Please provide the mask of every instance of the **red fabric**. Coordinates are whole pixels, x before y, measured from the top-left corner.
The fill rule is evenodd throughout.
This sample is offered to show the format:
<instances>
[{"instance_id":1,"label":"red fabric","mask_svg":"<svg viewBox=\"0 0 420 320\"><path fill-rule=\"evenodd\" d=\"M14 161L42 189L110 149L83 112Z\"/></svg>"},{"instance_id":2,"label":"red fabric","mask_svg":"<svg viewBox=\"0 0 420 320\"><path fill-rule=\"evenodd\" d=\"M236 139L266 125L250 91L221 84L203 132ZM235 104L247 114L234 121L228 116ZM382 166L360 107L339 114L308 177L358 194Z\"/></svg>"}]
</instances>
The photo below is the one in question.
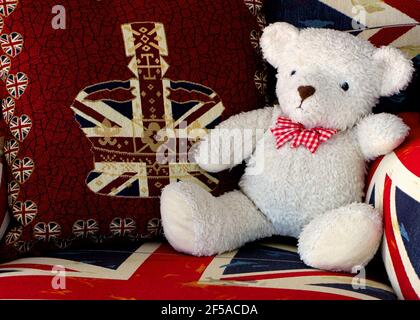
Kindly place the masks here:
<instances>
[{"instance_id":1,"label":"red fabric","mask_svg":"<svg viewBox=\"0 0 420 320\"><path fill-rule=\"evenodd\" d=\"M395 41L415 27L416 26L402 26L400 27L384 28L379 31L369 38L369 41L374 45L378 47L379 47L392 44Z\"/></svg>"},{"instance_id":2,"label":"red fabric","mask_svg":"<svg viewBox=\"0 0 420 320\"><path fill-rule=\"evenodd\" d=\"M415 0L403 0L405 1L399 0L384 0L384 2L393 7L397 9L411 17L417 21L420 21L420 5L419 1Z\"/></svg>"},{"instance_id":3,"label":"red fabric","mask_svg":"<svg viewBox=\"0 0 420 320\"><path fill-rule=\"evenodd\" d=\"M132 248L130 254L129 248L99 252L94 250L84 251L68 251L41 258L31 258L0 265L0 299L59 299L68 300L87 299L132 300L139 299L146 300L159 299L180 300L184 299L235 300L346 300L395 299L392 289L377 280L369 277L378 271L367 271L368 280L365 288L356 288L354 275L342 273L334 273L312 269L304 265L293 246L275 248L271 243L259 243L250 245L230 254L213 257L193 257L175 252L168 244L148 243L141 246Z\"/></svg>"},{"instance_id":4,"label":"red fabric","mask_svg":"<svg viewBox=\"0 0 420 320\"><path fill-rule=\"evenodd\" d=\"M277 119L275 128L271 128L271 132L272 132L276 139L276 144L277 150L283 146L288 142L291 141L291 148L297 148L302 145L308 149L311 153L315 153L321 144L322 143L327 141L334 135L338 132L337 130L318 127L310 129L306 129L302 124L293 122L293 121L285 117L279 117Z\"/></svg>"},{"instance_id":5,"label":"red fabric","mask_svg":"<svg viewBox=\"0 0 420 320\"><path fill-rule=\"evenodd\" d=\"M418 150L420 147L420 113L404 113L400 115L404 121L410 128L410 134L407 138L403 145L395 151L398 157L403 161L405 166L414 174L420 177L420 168L419 161L418 157L414 156L412 150Z\"/></svg>"},{"instance_id":6,"label":"red fabric","mask_svg":"<svg viewBox=\"0 0 420 320\"><path fill-rule=\"evenodd\" d=\"M234 187L240 174L212 176L193 167L187 166L179 159L187 153L179 150L184 145L175 146L177 165L163 165L156 160L156 148L161 145L155 135L162 128L180 130L178 120L185 119L192 129L208 129L230 115L264 106L264 97L257 89L265 89L265 77L258 77L262 63L256 45L263 22L260 15L262 2L211 0L148 1L144 0L81 0L63 1L58 11L65 9L65 29L56 29L51 24L57 16L52 10L58 3L54 0L34 1L22 0L3 8L4 29L1 38L0 76L6 80L0 92L4 118L11 132L5 147L10 176L9 197L13 220L8 243L0 248L0 257L5 258L13 251L37 252L52 244L62 248L81 238L92 238L99 243L122 235L134 240L153 237L162 233L159 218L159 194L164 185L180 179L191 179L218 194ZM190 147L193 141L186 141L186 148Z\"/></svg>"},{"instance_id":7,"label":"red fabric","mask_svg":"<svg viewBox=\"0 0 420 320\"><path fill-rule=\"evenodd\" d=\"M0 240L2 239L6 230L7 226L9 222L9 217L7 211L7 179L6 181L7 171L6 167L4 164L4 158L2 150L3 150L4 140L7 133L7 127L4 122L0 120Z\"/></svg>"}]
</instances>

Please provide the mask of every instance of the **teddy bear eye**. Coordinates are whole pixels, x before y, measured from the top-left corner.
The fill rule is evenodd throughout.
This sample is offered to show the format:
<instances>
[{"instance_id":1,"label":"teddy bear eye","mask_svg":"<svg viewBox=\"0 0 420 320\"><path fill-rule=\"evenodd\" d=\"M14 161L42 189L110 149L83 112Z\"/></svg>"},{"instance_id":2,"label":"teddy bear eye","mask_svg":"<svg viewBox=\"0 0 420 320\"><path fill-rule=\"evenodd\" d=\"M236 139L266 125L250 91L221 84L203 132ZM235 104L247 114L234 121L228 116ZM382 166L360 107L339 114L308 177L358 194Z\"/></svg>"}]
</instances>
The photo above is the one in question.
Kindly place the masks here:
<instances>
[{"instance_id":1,"label":"teddy bear eye","mask_svg":"<svg viewBox=\"0 0 420 320\"><path fill-rule=\"evenodd\" d=\"M349 89L350 88L348 83L346 82L345 82L340 85L341 87L344 91L348 91Z\"/></svg>"},{"instance_id":2,"label":"teddy bear eye","mask_svg":"<svg viewBox=\"0 0 420 320\"><path fill-rule=\"evenodd\" d=\"M296 70L293 70L290 75L292 76L296 74Z\"/></svg>"}]
</instances>

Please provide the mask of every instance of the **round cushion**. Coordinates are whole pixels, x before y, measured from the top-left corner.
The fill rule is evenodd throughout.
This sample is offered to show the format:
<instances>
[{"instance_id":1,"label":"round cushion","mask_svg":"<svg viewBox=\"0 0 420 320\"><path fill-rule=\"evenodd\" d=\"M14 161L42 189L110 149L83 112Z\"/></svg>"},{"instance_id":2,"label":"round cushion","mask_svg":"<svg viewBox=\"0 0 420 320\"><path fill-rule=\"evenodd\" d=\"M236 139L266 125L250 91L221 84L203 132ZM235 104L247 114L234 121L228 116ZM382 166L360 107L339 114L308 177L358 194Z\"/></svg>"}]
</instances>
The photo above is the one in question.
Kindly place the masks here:
<instances>
[{"instance_id":1,"label":"round cushion","mask_svg":"<svg viewBox=\"0 0 420 320\"><path fill-rule=\"evenodd\" d=\"M410 135L404 143L392 153L376 161L372 166L369 176L369 183L366 200L377 208L383 211L385 231L382 252L384 262L391 283L399 299L420 299L420 282L419 278L420 272L420 200L420 115L411 113L402 116L411 129Z\"/></svg>"}]
</instances>

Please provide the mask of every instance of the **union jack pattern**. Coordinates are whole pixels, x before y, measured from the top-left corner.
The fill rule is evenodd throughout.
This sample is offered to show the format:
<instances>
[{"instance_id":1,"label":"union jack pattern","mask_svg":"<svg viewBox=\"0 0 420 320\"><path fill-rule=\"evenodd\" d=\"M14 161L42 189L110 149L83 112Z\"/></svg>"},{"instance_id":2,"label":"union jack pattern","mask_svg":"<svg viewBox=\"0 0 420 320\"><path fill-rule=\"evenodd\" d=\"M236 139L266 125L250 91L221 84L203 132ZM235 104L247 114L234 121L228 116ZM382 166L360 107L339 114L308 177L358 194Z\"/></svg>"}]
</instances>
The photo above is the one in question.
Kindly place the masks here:
<instances>
[{"instance_id":1,"label":"union jack pattern","mask_svg":"<svg viewBox=\"0 0 420 320\"><path fill-rule=\"evenodd\" d=\"M185 81L174 81L163 77L169 68L164 59L168 52L164 27L161 23L142 22L122 25L127 58L131 61L128 66L135 77L126 81L115 81L96 84L85 88L77 97L72 106L76 119L93 146L95 168L87 177L86 183L93 192L106 196L139 198L146 197L159 197L163 187L171 182L182 180L191 181L210 191L216 188L218 182L216 178L200 169L197 164L189 163L187 157L188 149L194 142L182 140L181 133L190 135L197 132L197 139L219 121L224 108L220 99L214 91L202 85ZM99 99L105 92L125 92L126 98L116 98ZM166 150L173 157L168 159L159 159L159 155L164 155ZM170 136L168 143L164 144L161 134Z\"/></svg>"},{"instance_id":2,"label":"union jack pattern","mask_svg":"<svg viewBox=\"0 0 420 320\"><path fill-rule=\"evenodd\" d=\"M371 171L371 178L367 192L366 201L384 213L384 239L382 247L382 255L389 278L396 293L400 299L420 300L420 249L418 242L420 231L420 220L418 219L420 211L420 171L418 166L420 157L420 131L418 126L420 117L417 117L417 121L413 121L416 127L412 127L411 135L406 143L394 152L377 161ZM413 118L412 113L408 117Z\"/></svg>"},{"instance_id":3,"label":"union jack pattern","mask_svg":"<svg viewBox=\"0 0 420 320\"><path fill-rule=\"evenodd\" d=\"M256 30L252 30L250 36L251 43L253 47L253 48L261 54L260 49L260 40L262 33L262 31Z\"/></svg>"},{"instance_id":4,"label":"union jack pattern","mask_svg":"<svg viewBox=\"0 0 420 320\"><path fill-rule=\"evenodd\" d=\"M2 17L0 17L0 34L3 30L4 26L4 21Z\"/></svg>"},{"instance_id":5,"label":"union jack pattern","mask_svg":"<svg viewBox=\"0 0 420 320\"><path fill-rule=\"evenodd\" d=\"M7 90L12 97L16 99L20 99L20 98L24 93L28 85L28 79L25 73L19 72L16 75L10 74L7 76L6 87Z\"/></svg>"},{"instance_id":6,"label":"union jack pattern","mask_svg":"<svg viewBox=\"0 0 420 320\"><path fill-rule=\"evenodd\" d=\"M2 34L0 37L0 45L5 53L10 57L15 57L21 53L23 48L24 41L22 35L16 32L12 32L10 35L6 34Z\"/></svg>"},{"instance_id":7,"label":"union jack pattern","mask_svg":"<svg viewBox=\"0 0 420 320\"><path fill-rule=\"evenodd\" d=\"M392 290L389 286L366 279L366 289L354 290L354 275L330 272L313 269L305 265L300 259L295 246L283 245L276 243L263 243L258 245L252 244L238 251L221 255L212 260L201 277L198 283L202 285L230 286L247 287L284 290L291 289L295 291L300 291L303 297L305 291L320 294L335 294L355 299L396 299Z\"/></svg>"},{"instance_id":8,"label":"union jack pattern","mask_svg":"<svg viewBox=\"0 0 420 320\"><path fill-rule=\"evenodd\" d=\"M267 26L267 22L265 16L262 14L258 15L257 14L256 20L257 18L257 23L260 29L261 30L262 30Z\"/></svg>"},{"instance_id":9,"label":"union jack pattern","mask_svg":"<svg viewBox=\"0 0 420 320\"><path fill-rule=\"evenodd\" d=\"M19 142L13 139L6 141L4 147L4 153L6 161L8 164L10 166L16 158L17 155L19 150Z\"/></svg>"},{"instance_id":10,"label":"union jack pattern","mask_svg":"<svg viewBox=\"0 0 420 320\"><path fill-rule=\"evenodd\" d=\"M271 8L265 12L269 23L273 23L279 21L288 22L300 28L330 28L351 33L358 37L369 41L376 46L391 46L402 50L414 63L417 70L420 64L420 1L415 0L301 0L298 6L294 0L266 0L266 4ZM379 112L383 111L395 113L409 110L416 111L418 98L417 92L418 82L416 77L408 89L393 97L382 99L376 109ZM270 95L275 97L275 80L273 76L269 86Z\"/></svg>"},{"instance_id":11,"label":"union jack pattern","mask_svg":"<svg viewBox=\"0 0 420 320\"><path fill-rule=\"evenodd\" d=\"M276 7L280 9L268 14L270 17L270 22L281 21L289 22L299 27L326 27L353 33L359 37L368 40L377 46L389 45L401 49L411 58L413 58L420 54L420 2L416 0L345 0L341 1L331 0L303 0L301 4L302 10L290 11L295 5L293 0L277 0Z\"/></svg>"},{"instance_id":12,"label":"union jack pattern","mask_svg":"<svg viewBox=\"0 0 420 320\"><path fill-rule=\"evenodd\" d=\"M73 239L72 239L54 238L53 241L55 245L58 249L66 249L72 245L73 241Z\"/></svg>"},{"instance_id":13,"label":"union jack pattern","mask_svg":"<svg viewBox=\"0 0 420 320\"><path fill-rule=\"evenodd\" d=\"M6 201L1 201L0 204L0 240L3 238L8 229L10 218L7 208L7 203L4 202ZM7 190L7 183L5 171L6 166L1 162L0 163L0 191L4 196L4 194ZM1 148L3 143L2 143L0 139L0 150Z\"/></svg>"},{"instance_id":14,"label":"union jack pattern","mask_svg":"<svg viewBox=\"0 0 420 320\"><path fill-rule=\"evenodd\" d=\"M11 59L7 56L5 55L1 55L0 58L0 79L4 81L7 77L10 71L11 67Z\"/></svg>"},{"instance_id":15,"label":"union jack pattern","mask_svg":"<svg viewBox=\"0 0 420 320\"><path fill-rule=\"evenodd\" d=\"M32 125L32 121L28 115L15 116L16 100L20 99L25 92L28 86L29 80L26 74L18 71L15 75L10 73L13 58L17 57L22 52L24 45L24 37L19 33L14 31L9 34L0 34L0 45L5 55L0 55L0 79L6 82L5 86L9 96L2 100L2 114L5 121L9 126L9 130L15 139L10 139L5 142L4 150L5 158L8 164L11 175L15 180L11 181L7 186L8 196L8 202L13 217L24 227L32 223L36 216L38 211L36 203L30 200L17 201L21 188L21 184L25 183L30 177L34 167L34 161L26 156L18 160L17 156L19 152L20 142L23 142L30 132ZM34 245L34 241L17 241L20 237L22 233L22 227L15 227L6 235L7 239L6 243L12 246L22 253L30 251ZM19 0L0 0L0 15L4 18L8 17L16 8L18 4ZM3 19L1 19L0 30L3 26Z\"/></svg>"},{"instance_id":16,"label":"union jack pattern","mask_svg":"<svg viewBox=\"0 0 420 320\"><path fill-rule=\"evenodd\" d=\"M32 127L32 120L27 115L23 115L19 117L15 116L11 119L9 126L9 128L12 134L15 138L21 142L23 142L28 135Z\"/></svg>"},{"instance_id":17,"label":"union jack pattern","mask_svg":"<svg viewBox=\"0 0 420 320\"><path fill-rule=\"evenodd\" d=\"M257 89L260 94L266 96L266 101L268 103L268 98L266 95L267 87L267 80L268 74L267 63L263 61L262 56L260 45L260 40L262 33L262 31L265 27L267 25L263 8L264 6L264 0L244 0L244 2L247 7L256 20L259 28L259 30L252 30L250 34L250 39L252 47L255 49L256 53L261 59L262 61L255 74L254 78L254 82Z\"/></svg>"},{"instance_id":18,"label":"union jack pattern","mask_svg":"<svg viewBox=\"0 0 420 320\"><path fill-rule=\"evenodd\" d=\"M245 3L248 8L253 15L256 16L260 14L263 6L263 0L244 0Z\"/></svg>"},{"instance_id":19,"label":"union jack pattern","mask_svg":"<svg viewBox=\"0 0 420 320\"><path fill-rule=\"evenodd\" d=\"M19 182L21 184L23 184L28 180L32 173L34 168L34 164L33 160L27 157L23 158L25 159L18 159L20 158L15 159L15 160L12 165L12 174L15 180Z\"/></svg>"},{"instance_id":20,"label":"union jack pattern","mask_svg":"<svg viewBox=\"0 0 420 320\"><path fill-rule=\"evenodd\" d=\"M193 257L175 252L168 244L146 242L140 245L125 246L117 251L114 246L106 250L59 250L41 258L27 258L0 266L0 299L93 299L97 300L130 299L146 300L151 299L192 299L215 300L227 297L240 300L271 299L294 300L310 299L327 300L333 299L350 300L395 300L395 296L391 288L384 281L367 279L363 288L353 288L354 275L348 274L326 272L309 268L300 260L295 247L270 243L260 243L247 246L237 251L214 257ZM51 281L55 275L50 272L55 265L65 266L67 290L51 290ZM17 280L25 286L15 286ZM377 271L367 270L367 275Z\"/></svg>"},{"instance_id":21,"label":"union jack pattern","mask_svg":"<svg viewBox=\"0 0 420 320\"><path fill-rule=\"evenodd\" d=\"M13 247L21 253L27 253L31 251L34 245L34 241L18 241L13 244Z\"/></svg>"},{"instance_id":22,"label":"union jack pattern","mask_svg":"<svg viewBox=\"0 0 420 320\"><path fill-rule=\"evenodd\" d=\"M265 94L267 89L268 79L267 70L265 69L266 70L261 70L256 72L254 78L254 82L255 80L256 87L259 92L264 95Z\"/></svg>"},{"instance_id":23,"label":"union jack pattern","mask_svg":"<svg viewBox=\"0 0 420 320\"><path fill-rule=\"evenodd\" d=\"M34 226L33 233L35 239L47 242L60 237L61 233L61 227L58 223L54 222L49 222L47 223L43 222L39 222Z\"/></svg>"},{"instance_id":24,"label":"union jack pattern","mask_svg":"<svg viewBox=\"0 0 420 320\"><path fill-rule=\"evenodd\" d=\"M111 233L115 236L121 237L128 236L132 234L136 231L136 224L134 220L130 218L114 218L110 224L110 229Z\"/></svg>"},{"instance_id":25,"label":"union jack pattern","mask_svg":"<svg viewBox=\"0 0 420 320\"><path fill-rule=\"evenodd\" d=\"M0 15L4 17L8 17L16 8L19 2L18 0L0 0Z\"/></svg>"},{"instance_id":26,"label":"union jack pattern","mask_svg":"<svg viewBox=\"0 0 420 320\"><path fill-rule=\"evenodd\" d=\"M3 99L2 104L2 110L3 118L8 125L13 117L15 110L15 102L13 98L9 96L7 98Z\"/></svg>"},{"instance_id":27,"label":"union jack pattern","mask_svg":"<svg viewBox=\"0 0 420 320\"><path fill-rule=\"evenodd\" d=\"M83 238L95 236L98 232L99 230L99 226L97 222L93 219L89 219L87 220L79 220L74 223L72 230L73 234L77 237Z\"/></svg>"},{"instance_id":28,"label":"union jack pattern","mask_svg":"<svg viewBox=\"0 0 420 320\"><path fill-rule=\"evenodd\" d=\"M13 215L18 222L24 227L28 225L34 220L37 215L38 211L37 206L33 201L29 200L28 200L24 202L18 201L13 205L12 211Z\"/></svg>"},{"instance_id":29,"label":"union jack pattern","mask_svg":"<svg viewBox=\"0 0 420 320\"><path fill-rule=\"evenodd\" d=\"M155 238L163 234L163 228L162 224L161 219L157 218L152 218L154 219L150 219L147 224L147 234L141 236L141 238L145 239L150 238Z\"/></svg>"},{"instance_id":30,"label":"union jack pattern","mask_svg":"<svg viewBox=\"0 0 420 320\"><path fill-rule=\"evenodd\" d=\"M13 180L8 185L8 203L10 207L12 207L16 200L20 192L20 184L17 182Z\"/></svg>"},{"instance_id":31,"label":"union jack pattern","mask_svg":"<svg viewBox=\"0 0 420 320\"><path fill-rule=\"evenodd\" d=\"M11 245L17 242L20 238L22 234L23 230L23 228L21 227L14 227L7 233L5 237L5 241L7 245Z\"/></svg>"},{"instance_id":32,"label":"union jack pattern","mask_svg":"<svg viewBox=\"0 0 420 320\"><path fill-rule=\"evenodd\" d=\"M420 54L419 38L420 32L420 2L415 0L399 1L394 0L372 1L368 1L352 0L357 12L353 11L354 7L337 1L329 0L322 0L322 3L339 13L349 17L351 20L351 26L348 30L357 34L357 36L368 40L376 46L390 45L402 49L411 59ZM390 26L390 16L394 24Z\"/></svg>"}]
</instances>

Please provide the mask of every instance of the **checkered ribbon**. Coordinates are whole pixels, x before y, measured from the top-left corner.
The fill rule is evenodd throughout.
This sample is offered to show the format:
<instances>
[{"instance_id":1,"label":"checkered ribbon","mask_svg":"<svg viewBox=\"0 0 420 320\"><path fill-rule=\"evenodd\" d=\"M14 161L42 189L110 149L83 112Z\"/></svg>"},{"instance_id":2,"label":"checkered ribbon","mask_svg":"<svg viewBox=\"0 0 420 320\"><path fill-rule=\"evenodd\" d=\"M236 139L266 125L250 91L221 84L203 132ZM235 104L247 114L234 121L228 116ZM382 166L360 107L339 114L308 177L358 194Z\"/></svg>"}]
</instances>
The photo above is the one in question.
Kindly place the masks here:
<instances>
[{"instance_id":1,"label":"checkered ribbon","mask_svg":"<svg viewBox=\"0 0 420 320\"><path fill-rule=\"evenodd\" d=\"M338 132L338 130L330 129L326 129L321 127L317 127L312 129L306 129L302 124L294 122L288 118L279 116L276 122L276 126L270 129L276 139L276 148L279 149L288 142L291 141L291 148L297 148L302 145L308 149L311 153L315 153L319 146L324 142L330 139L334 135Z\"/></svg>"}]
</instances>

